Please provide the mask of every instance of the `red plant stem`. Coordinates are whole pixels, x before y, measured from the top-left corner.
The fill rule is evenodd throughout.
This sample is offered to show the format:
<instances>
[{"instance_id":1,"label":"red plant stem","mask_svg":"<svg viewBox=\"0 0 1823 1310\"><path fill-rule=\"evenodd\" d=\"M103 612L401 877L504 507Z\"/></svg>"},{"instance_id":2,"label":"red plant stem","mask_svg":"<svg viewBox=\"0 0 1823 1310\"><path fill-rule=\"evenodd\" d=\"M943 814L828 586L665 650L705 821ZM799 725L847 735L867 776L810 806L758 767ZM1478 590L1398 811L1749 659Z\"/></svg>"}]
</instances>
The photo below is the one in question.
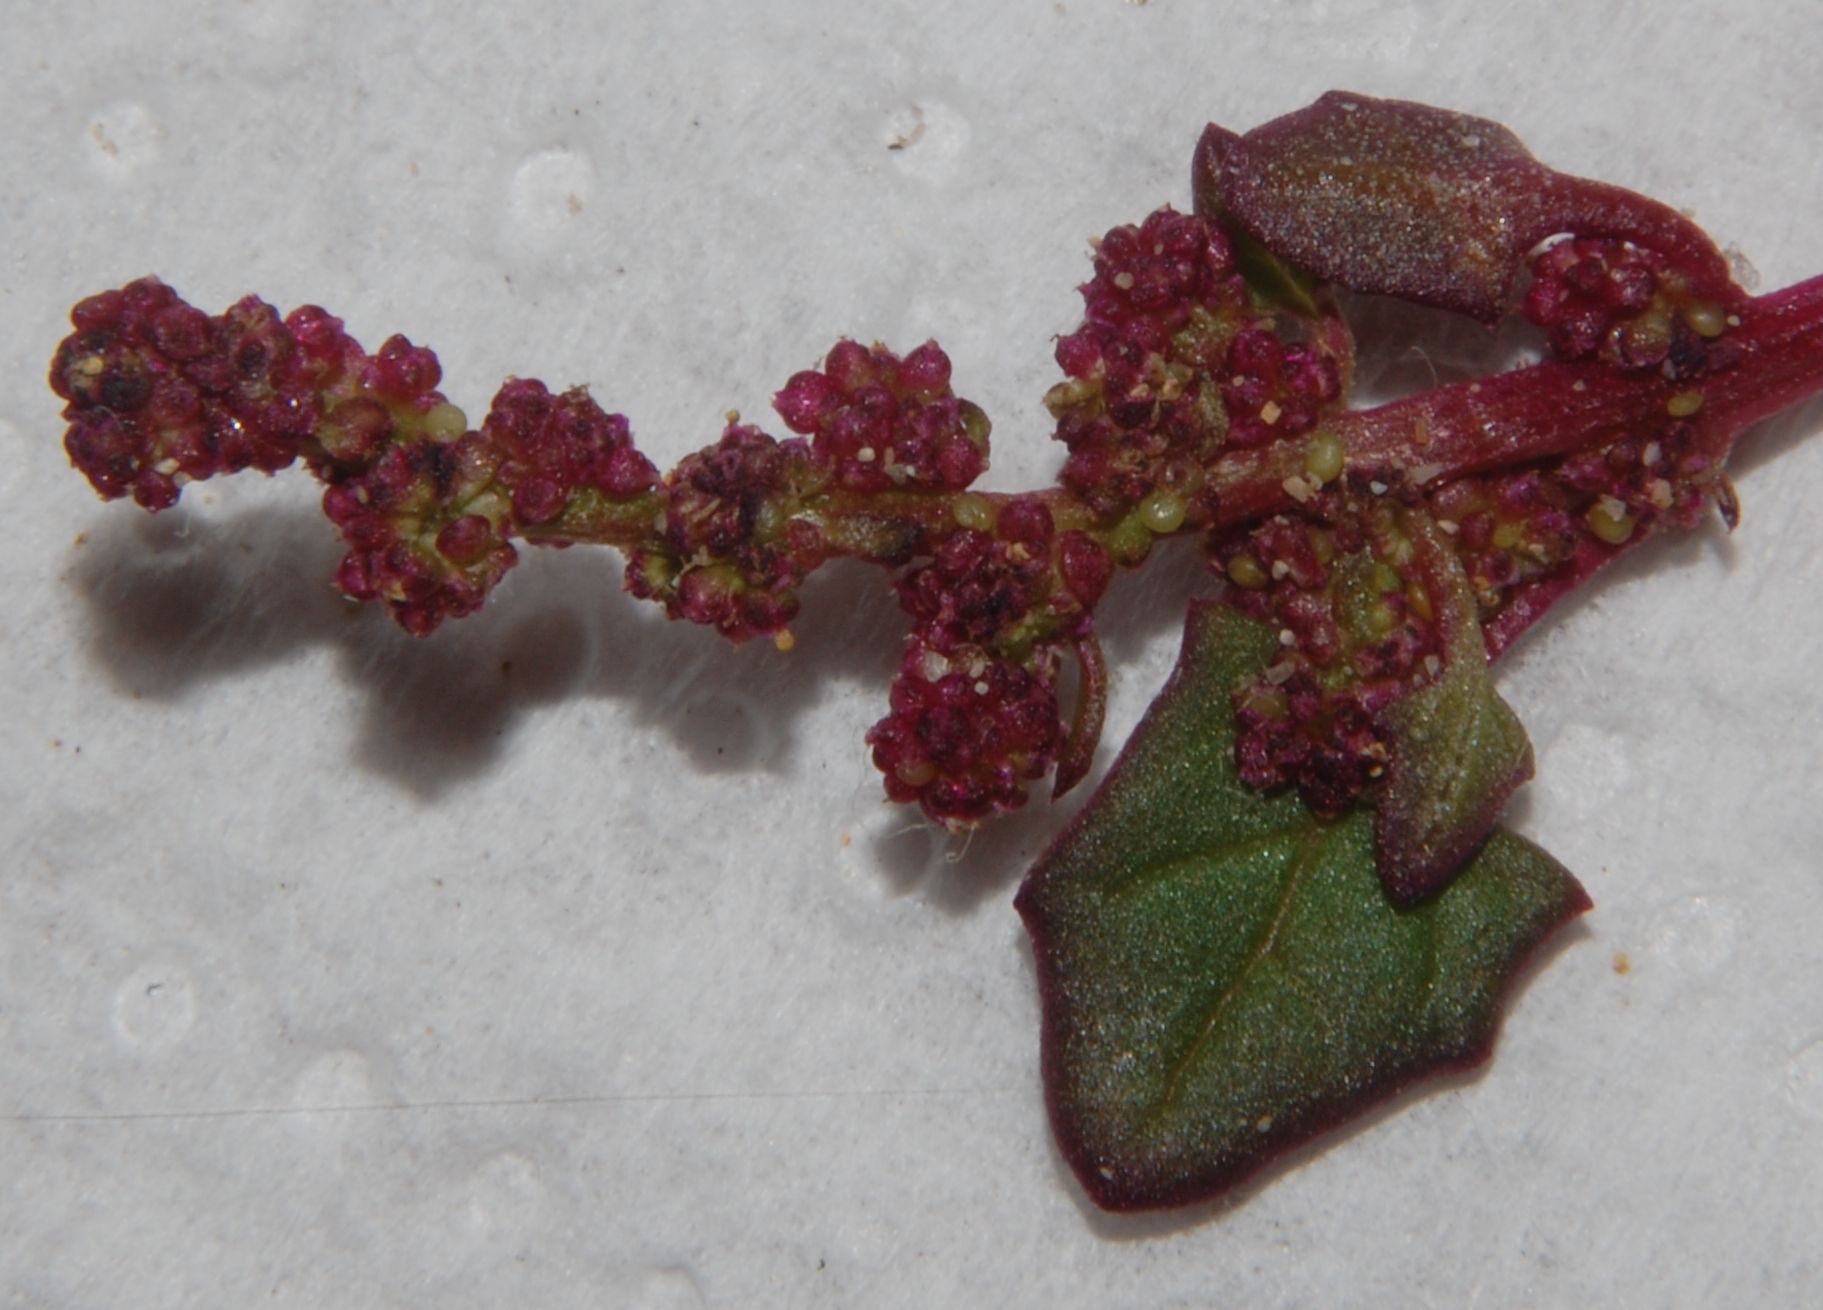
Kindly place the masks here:
<instances>
[{"instance_id":1,"label":"red plant stem","mask_svg":"<svg viewBox=\"0 0 1823 1310\"><path fill-rule=\"evenodd\" d=\"M1746 428L1823 390L1823 280L1822 276L1744 303L1725 341L1724 363L1690 382L1670 381L1657 372L1630 376L1596 364L1545 361L1491 378L1461 382L1369 409L1344 412L1329 425L1344 443L1347 473L1362 481L1433 487L1461 477L1530 465L1665 427L1672 397L1700 392L1704 405L1690 421L1697 432L1696 447L1720 465ZM1223 454L1204 470L1214 509L1194 505L1179 532L1238 525L1300 506L1293 489L1304 470L1305 446L1293 441ZM833 539L854 554L877 558L904 554L947 532L952 522L949 498L929 493L873 498L862 507L832 496L821 507ZM1621 552L1625 546L1585 551L1508 620L1527 627L1557 597ZM1092 524L1088 509L1064 490L1039 492L1061 528ZM996 507L1020 497L983 491L975 494ZM1519 632L1504 630L1494 646L1502 650Z\"/></svg>"},{"instance_id":2,"label":"red plant stem","mask_svg":"<svg viewBox=\"0 0 1823 1310\"><path fill-rule=\"evenodd\" d=\"M1743 303L1719 357L1723 363L1691 381L1671 381L1658 372L1630 376L1599 365L1547 361L1487 379L1462 382L1370 409L1346 412L1332 421L1346 451L1346 472L1361 481L1433 487L1463 477L1530 465L1666 427L1672 397L1700 392L1703 406L1689 421L1696 434L1692 447L1718 472L1747 428L1823 390L1823 275ZM1238 525L1296 509L1306 449L1296 441L1225 454L1205 469L1214 509L1192 508L1180 532ZM1642 533L1618 545L1586 540L1569 561L1510 595L1483 633L1490 660L1497 657L1555 605L1613 560L1650 537ZM942 498L909 496L855 513L830 505L836 540L920 542L947 531L950 509ZM1055 488L1041 494L1061 526L1088 526L1091 515L1071 494ZM1013 499L1009 494L977 493L996 506Z\"/></svg>"},{"instance_id":3,"label":"red plant stem","mask_svg":"<svg viewBox=\"0 0 1823 1310\"><path fill-rule=\"evenodd\" d=\"M1455 384L1370 410L1350 412L1338 421L1351 473L1392 480L1415 469L1425 470L1427 484L1534 462L1662 428L1673 395L1701 392L1704 406L1693 420L1705 451L1719 461L1747 427L1823 389L1823 276L1743 304L1739 325L1723 339L1734 361L1690 382L1672 382L1655 373L1638 378L1595 365L1548 361L1488 379Z\"/></svg>"},{"instance_id":4,"label":"red plant stem","mask_svg":"<svg viewBox=\"0 0 1823 1310\"><path fill-rule=\"evenodd\" d=\"M1595 365L1546 361L1491 378L1460 383L1367 410L1350 411L1333 422L1344 443L1347 473L1391 485L1418 478L1431 487L1465 476L1524 466L1665 427L1672 397L1696 391L1703 406L1689 421L1696 434L1692 446L1718 473L1743 433L1758 422L1823 391L1823 275L1742 304L1739 325L1726 336L1728 362L1691 382L1672 382L1659 375L1629 376ZM1225 456L1208 471L1220 497L1209 525L1233 525L1297 508L1285 482L1302 472L1303 450L1291 443ZM1621 554L1650 537L1642 533L1617 546L1586 540L1567 563L1511 595L1483 633L1490 659L1497 657L1556 603Z\"/></svg>"},{"instance_id":5,"label":"red plant stem","mask_svg":"<svg viewBox=\"0 0 1823 1310\"><path fill-rule=\"evenodd\" d=\"M1748 356L1738 367L1716 373L1704 383L1708 402L1695 422L1699 429L1730 446L1743 429L1823 391L1823 274L1779 291L1750 301L1742 314L1743 326L1735 338Z\"/></svg>"},{"instance_id":6,"label":"red plant stem","mask_svg":"<svg viewBox=\"0 0 1823 1310\"><path fill-rule=\"evenodd\" d=\"M1705 375L1695 389L1703 394L1703 407L1690 421L1696 435L1691 448L1709 460L1717 476L1740 438L1751 426L1823 391L1823 275L1746 303L1740 315L1743 324L1729 338L1738 353L1735 363ZM1567 398L1560 384L1538 395L1573 401L1587 417L1582 425L1562 417L1560 434L1581 435L1580 442L1554 441L1550 410L1543 411L1543 423L1511 413L1481 416L1507 440L1498 443L1500 458L1480 468L1520 463L1656 428L1664 423L1663 405L1683 388L1655 378L1642 382L1609 377L1623 386L1599 392L1593 379L1579 392L1573 381ZM1623 553L1650 538L1641 533L1616 546L1585 539L1573 557L1551 573L1515 591L1483 629L1488 658L1496 659L1558 602ZM1582 366L1546 364L1490 380L1471 399L1487 404L1487 393L1509 379L1525 379L1543 369L1586 371ZM1465 443L1461 463L1446 476L1478 470L1474 449ZM1430 393L1416 400L1426 403L1445 393ZM1581 408L1598 393L1603 403ZM1732 511L1724 508L1724 516L1733 527ZM1430 451L1439 446L1434 429Z\"/></svg>"}]
</instances>

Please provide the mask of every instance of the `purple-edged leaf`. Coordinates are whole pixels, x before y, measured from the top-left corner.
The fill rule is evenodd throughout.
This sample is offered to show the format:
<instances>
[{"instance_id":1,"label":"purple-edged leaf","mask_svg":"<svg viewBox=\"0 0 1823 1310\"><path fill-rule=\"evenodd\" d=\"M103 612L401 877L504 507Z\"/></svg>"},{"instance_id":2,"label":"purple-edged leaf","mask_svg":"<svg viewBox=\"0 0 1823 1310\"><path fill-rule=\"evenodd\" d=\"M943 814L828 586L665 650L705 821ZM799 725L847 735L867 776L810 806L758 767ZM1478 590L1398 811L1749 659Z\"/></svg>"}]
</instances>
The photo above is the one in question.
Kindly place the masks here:
<instances>
[{"instance_id":1,"label":"purple-edged leaf","mask_svg":"<svg viewBox=\"0 0 1823 1310\"><path fill-rule=\"evenodd\" d=\"M1699 294L1723 297L1732 286L1725 261L1696 225L1665 205L1615 186L1560 174L1539 163L1510 130L1490 120L1407 102L1332 91L1311 105L1238 137L1217 129L1205 134L1195 162L1197 211L1225 214L1275 254L1319 276L1358 291L1387 294L1464 313L1490 323L1503 315L1527 252L1554 233L1619 237L1659 250L1674 260Z\"/></svg>"},{"instance_id":2,"label":"purple-edged leaf","mask_svg":"<svg viewBox=\"0 0 1823 1310\"><path fill-rule=\"evenodd\" d=\"M1401 911L1386 898L1375 872L1371 816L1363 810L1334 823L1319 822L1291 794L1263 795L1241 784L1233 764L1232 686L1271 658L1272 632L1217 605L1193 608L1179 665L1098 793L1031 872L1016 901L1034 944L1044 1010L1043 1059L1048 1104L1061 1149L1091 1197L1105 1209L1130 1210L1190 1203L1222 1193L1283 1152L1358 1115L1420 1077L1481 1062L1491 1051L1503 994L1527 954L1589 905L1581 886L1560 865L1521 839L1497 831L1450 888L1417 908Z\"/></svg>"},{"instance_id":3,"label":"purple-edged leaf","mask_svg":"<svg viewBox=\"0 0 1823 1310\"><path fill-rule=\"evenodd\" d=\"M1428 514L1411 510L1402 524L1415 549L1415 562L1434 609L1442 639L1443 667L1437 679L1389 707L1385 714L1390 750L1386 784L1377 804L1374 826L1376 862L1387 894L1400 905L1411 905L1443 889L1492 829L1513 790L1532 776L1533 754L1524 726L1494 688L1483 641L1476 598L1458 557Z\"/></svg>"}]
</instances>

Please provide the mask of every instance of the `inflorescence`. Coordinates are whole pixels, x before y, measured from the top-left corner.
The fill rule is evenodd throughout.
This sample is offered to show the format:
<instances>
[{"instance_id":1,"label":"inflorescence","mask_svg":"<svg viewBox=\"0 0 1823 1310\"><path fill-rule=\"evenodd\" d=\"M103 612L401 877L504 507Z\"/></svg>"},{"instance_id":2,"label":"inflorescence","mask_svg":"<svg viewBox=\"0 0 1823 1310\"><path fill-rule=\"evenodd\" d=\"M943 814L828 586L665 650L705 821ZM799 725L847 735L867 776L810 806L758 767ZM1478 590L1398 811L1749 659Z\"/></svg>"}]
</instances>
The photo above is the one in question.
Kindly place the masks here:
<instances>
[{"instance_id":1,"label":"inflorescence","mask_svg":"<svg viewBox=\"0 0 1823 1310\"><path fill-rule=\"evenodd\" d=\"M1327 289L1276 258L1200 177L1197 213L1163 209L1096 242L1083 324L1055 344L1062 379L1045 398L1066 451L1059 486L1020 496L971 490L990 458L988 417L953 391L950 360L933 341L904 354L844 339L773 398L787 438L732 419L720 438L662 475L634 444L629 424L579 388L555 394L535 380L508 380L477 427L442 395L436 355L396 335L369 355L328 312L309 306L284 315L251 296L210 317L151 277L81 301L50 371L68 420L67 453L102 496L165 510L190 482L254 467L270 474L301 460L325 485L323 508L348 546L336 583L353 600L378 600L414 636L475 611L516 562L518 545L608 544L625 553L627 590L737 642L765 636L787 646L803 583L825 560L844 555L884 566L911 626L886 715L866 736L889 796L956 828L1020 806L1028 786L1056 770L1061 791L1088 771L1106 687L1093 617L1116 569L1141 565L1158 537L1197 532L1230 602L1281 630L1281 658L1236 693L1242 776L1260 787L1298 786L1319 813L1338 814L1379 783L1389 756L1385 709L1437 677L1448 652L1404 516L1420 509L1440 526L1472 587L1490 654L1498 654L1559 596L1625 547L1735 505L1721 469L1734 437L1795 387L1783 374L1758 395L1752 369L1816 327L1818 298L1773 303L1724 287L1677 242L1647 240L1670 223L1662 206L1634 197L1646 218L1550 242L1531 255L1520 309L1542 332L1548 358L1523 371L1352 411L1353 339ZM1072 713L1059 703L1065 661L1078 666ZM1227 135L1206 138L1199 169L1226 148ZM1416 109L1355 101L1395 117Z\"/></svg>"}]
</instances>

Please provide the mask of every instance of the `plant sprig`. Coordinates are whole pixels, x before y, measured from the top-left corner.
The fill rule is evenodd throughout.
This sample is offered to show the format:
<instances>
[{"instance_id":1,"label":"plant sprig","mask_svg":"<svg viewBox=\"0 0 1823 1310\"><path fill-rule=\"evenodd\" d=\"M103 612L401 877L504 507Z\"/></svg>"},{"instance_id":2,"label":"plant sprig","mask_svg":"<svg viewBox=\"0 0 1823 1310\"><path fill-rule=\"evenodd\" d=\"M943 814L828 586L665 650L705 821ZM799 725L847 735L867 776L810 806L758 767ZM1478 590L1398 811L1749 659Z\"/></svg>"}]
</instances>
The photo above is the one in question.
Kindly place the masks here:
<instances>
[{"instance_id":1,"label":"plant sprig","mask_svg":"<svg viewBox=\"0 0 1823 1310\"><path fill-rule=\"evenodd\" d=\"M1108 687L1094 616L1116 569L1142 567L1159 538L1192 533L1203 542L1223 609L1261 635L1254 658L1208 664L1213 619L1194 618L1180 672L1149 718L1189 715L1189 739L1149 729L1020 893L1045 980L1047 1078L1059 1131L1091 1194L1112 1207L1174 1203L1208 1194L1414 1076L1489 1048L1497 998L1519 957L1588 902L1567 872L1493 833L1507 798L1533 767L1525 732L1494 690L1488 664L1597 570L1659 533L1739 518L1726 462L1746 428L1823 388L1823 278L1755 298L1693 222L1653 199L1546 168L1499 124L1423 106L1335 93L1243 136L1210 125L1192 161L1193 212L1165 208L1098 241L1083 323L1056 343L1063 378L1045 398L1067 453L1056 486L1018 495L974 490L990 455L988 416L953 390L950 361L934 341L905 352L843 340L773 398L786 438L732 417L719 438L662 475L587 390L508 380L477 426L443 395L436 355L397 335L369 354L322 308L279 312L252 296L211 317L151 277L81 301L51 367L72 460L102 495L167 509L192 480L301 462L324 483L323 508L348 546L336 584L420 636L476 610L517 561L519 546L611 545L625 554L627 590L739 643L763 636L789 648L802 584L830 558L853 557L884 567L910 625L888 712L866 735L888 795L959 831L1019 806L1045 776L1059 795L1090 774ZM1514 371L1352 409L1356 347L1333 289L1382 294L1491 322L1519 312L1542 332L1544 358ZM1479 998L1468 1028L1427 1028L1381 996L1438 957L1391 946L1374 969L1327 969L1373 932L1409 944L1422 919L1502 942L1461 985ZM1240 923L1259 912L1263 858L1198 854L1182 795L1205 792L1227 822L1297 834L1288 868L1270 924L1241 954L1199 938L1201 921ZM1213 1040L1228 1001L1183 1030L1155 1008L1176 991L1225 997L1238 977L1285 1039ZM1140 865L1196 884L1163 900L1116 949L1106 897ZM1161 735L1203 762L1152 768L1137 801L1116 780ZM1135 1033L1188 1032L1190 1046L1082 1044L1118 1021ZM1235 1133L1235 1080L1266 1089L1245 1105L1261 1129ZM1155 1106L1161 1059L1198 1072ZM1305 964L1262 982L1283 940Z\"/></svg>"}]
</instances>

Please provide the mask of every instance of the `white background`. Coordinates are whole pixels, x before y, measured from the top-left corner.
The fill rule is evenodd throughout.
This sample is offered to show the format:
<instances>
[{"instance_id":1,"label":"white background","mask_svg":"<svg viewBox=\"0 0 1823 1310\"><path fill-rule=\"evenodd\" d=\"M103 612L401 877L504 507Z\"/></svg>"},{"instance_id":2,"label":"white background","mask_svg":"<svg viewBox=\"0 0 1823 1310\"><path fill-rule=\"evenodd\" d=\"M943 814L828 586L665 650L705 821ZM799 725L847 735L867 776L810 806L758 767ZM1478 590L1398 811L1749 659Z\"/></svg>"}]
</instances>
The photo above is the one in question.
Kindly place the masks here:
<instances>
[{"instance_id":1,"label":"white background","mask_svg":"<svg viewBox=\"0 0 1823 1310\"><path fill-rule=\"evenodd\" d=\"M1074 326L1089 236L1187 196L1190 151L1206 119L1243 130L1339 86L1499 117L1548 162L1687 206L1771 288L1823 270L1823 18L1812 1L1617 0L1607 4L1150 0L372 5L348 3L12 4L0 59L0 479L8 533L0 584L0 1306L364 1306L1799 1306L1823 1295L1823 765L1819 764L1823 409L1803 409L1753 438L1737 467L1745 523L1646 550L1517 649L1501 673L1540 759L1514 820L1583 876L1599 907L1526 982L1489 1071L1409 1099L1221 1209L1113 1220L1087 1206L1050 1143L1037 1073L1037 997L1010 893L1067 808L1039 804L961 848L882 802L861 738L881 710L903 627L873 570L833 568L808 589L797 650L735 649L625 598L608 552L530 552L485 613L417 643L332 591L338 547L304 474L204 484L159 518L97 500L65 463L45 371L74 299L154 271L213 313L244 293L330 307L370 349L397 330L440 351L447 392L476 419L505 375L589 383L663 465L715 438L728 407L767 422L770 392L844 334L910 347L935 334L996 424L992 487L1042 486L1059 462L1041 406L1053 336ZM1169 668L1196 565L1181 551L1119 588L1105 614L1117 687L1104 764ZM1459 326L1392 360L1418 372L1483 343Z\"/></svg>"}]
</instances>

